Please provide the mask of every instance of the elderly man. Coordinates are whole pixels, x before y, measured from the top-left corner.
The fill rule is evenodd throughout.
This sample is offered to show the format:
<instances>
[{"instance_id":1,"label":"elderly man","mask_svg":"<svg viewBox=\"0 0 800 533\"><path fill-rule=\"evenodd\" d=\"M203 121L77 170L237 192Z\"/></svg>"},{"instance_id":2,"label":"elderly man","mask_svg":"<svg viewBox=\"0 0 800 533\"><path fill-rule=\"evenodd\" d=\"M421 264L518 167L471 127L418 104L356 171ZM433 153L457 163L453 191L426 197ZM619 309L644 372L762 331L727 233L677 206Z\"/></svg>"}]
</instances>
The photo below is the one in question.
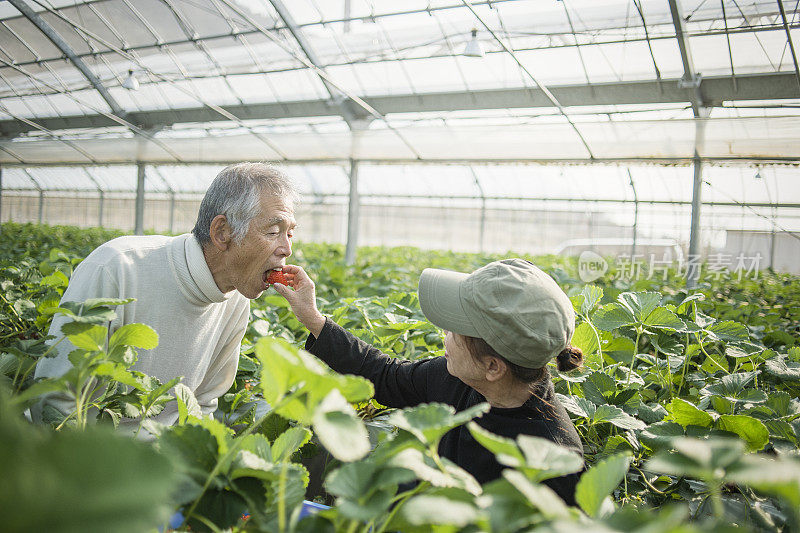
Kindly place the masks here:
<instances>
[{"instance_id":1,"label":"elderly man","mask_svg":"<svg viewBox=\"0 0 800 533\"><path fill-rule=\"evenodd\" d=\"M261 163L239 163L223 169L216 177L203 198L194 231L176 237L158 236L127 236L112 240L95 249L76 269L61 301L82 301L96 297L136 298L135 302L117 308L118 317L111 325L111 331L129 323L145 323L159 333L159 345L151 350L140 350L134 369L155 377L164 382L182 375L182 383L193 390L203 412L208 415L216 409L217 399L229 389L236 375L240 345L248 323L250 299L257 298L267 287L266 277L271 270L281 269L292 252L291 243L295 226L294 209L298 196L290 180L281 171ZM68 353L75 348L66 340L58 345L58 356L40 361L35 374L36 378L61 376L69 367ZM49 404L64 413L70 403L51 396L32 410L33 417L42 419L43 406ZM154 419L170 425L177 419L177 410L173 402ZM65 318L58 315L51 325L50 334L60 337ZM138 421L122 420L121 427L135 427Z\"/></svg>"}]
</instances>

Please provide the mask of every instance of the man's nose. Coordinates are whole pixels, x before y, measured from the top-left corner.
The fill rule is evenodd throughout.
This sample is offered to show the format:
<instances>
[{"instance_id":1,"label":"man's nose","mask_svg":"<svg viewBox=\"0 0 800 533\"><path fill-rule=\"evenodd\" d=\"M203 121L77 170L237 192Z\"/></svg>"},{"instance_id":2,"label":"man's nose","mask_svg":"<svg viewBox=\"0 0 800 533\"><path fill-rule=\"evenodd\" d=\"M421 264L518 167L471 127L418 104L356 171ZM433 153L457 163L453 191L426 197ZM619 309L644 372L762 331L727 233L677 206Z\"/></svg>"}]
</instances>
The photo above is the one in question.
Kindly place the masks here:
<instances>
[{"instance_id":1,"label":"man's nose","mask_svg":"<svg viewBox=\"0 0 800 533\"><path fill-rule=\"evenodd\" d=\"M292 252L292 245L291 238L287 235L283 235L279 244L275 251L276 255L287 257L291 256Z\"/></svg>"}]
</instances>

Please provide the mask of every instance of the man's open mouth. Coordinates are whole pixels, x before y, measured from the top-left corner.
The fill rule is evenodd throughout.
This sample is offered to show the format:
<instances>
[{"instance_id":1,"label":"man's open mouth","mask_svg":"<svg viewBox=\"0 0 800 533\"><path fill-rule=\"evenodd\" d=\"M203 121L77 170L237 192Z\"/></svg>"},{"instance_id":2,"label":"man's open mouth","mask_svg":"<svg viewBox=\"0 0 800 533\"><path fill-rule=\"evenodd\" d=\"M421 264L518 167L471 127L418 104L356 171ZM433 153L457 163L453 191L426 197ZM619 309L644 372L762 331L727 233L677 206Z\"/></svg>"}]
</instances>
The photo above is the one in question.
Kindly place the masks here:
<instances>
[{"instance_id":1,"label":"man's open mouth","mask_svg":"<svg viewBox=\"0 0 800 533\"><path fill-rule=\"evenodd\" d=\"M262 280L265 284L269 285L268 281L267 280L271 272L281 272L283 268L279 267L277 268L269 269L265 271L262 275Z\"/></svg>"}]
</instances>

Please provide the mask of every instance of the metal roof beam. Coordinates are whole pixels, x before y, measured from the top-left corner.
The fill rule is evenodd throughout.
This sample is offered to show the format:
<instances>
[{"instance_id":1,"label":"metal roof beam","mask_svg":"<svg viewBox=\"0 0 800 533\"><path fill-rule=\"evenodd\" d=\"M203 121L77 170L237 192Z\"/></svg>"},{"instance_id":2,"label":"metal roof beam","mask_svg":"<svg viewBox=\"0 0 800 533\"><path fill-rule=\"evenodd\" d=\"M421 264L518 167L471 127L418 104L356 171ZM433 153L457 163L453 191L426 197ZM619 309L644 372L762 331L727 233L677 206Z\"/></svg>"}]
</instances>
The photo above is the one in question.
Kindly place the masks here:
<instances>
[{"instance_id":1,"label":"metal roof beam","mask_svg":"<svg viewBox=\"0 0 800 533\"><path fill-rule=\"evenodd\" d=\"M316 54L311 44L305 36L302 30L295 21L289 10L281 0L269 0L306 57L317 69L324 70L323 63ZM329 82L324 76L320 75L319 70L313 71L319 78L329 95L332 103L336 104L341 111L342 117L349 126L353 121L363 117L364 113L361 113L362 117L359 117L352 107L348 104L349 100L348 96L340 91Z\"/></svg>"},{"instance_id":2,"label":"metal roof beam","mask_svg":"<svg viewBox=\"0 0 800 533\"><path fill-rule=\"evenodd\" d=\"M125 118L126 114L99 79L76 54L65 40L37 13L23 0L9 0L10 3L44 34L53 44L57 46L98 92L114 114L121 118Z\"/></svg>"},{"instance_id":3,"label":"metal roof beam","mask_svg":"<svg viewBox=\"0 0 800 533\"><path fill-rule=\"evenodd\" d=\"M207 43L218 40L226 40L260 34L260 30L238 29L230 32L204 35L195 40L180 38L143 44L119 46L119 50L128 53L140 51L160 50L164 47L176 46L201 42ZM750 33L754 34L785 29L782 24L751 26L722 29L713 29L689 32L689 36L700 36L711 37ZM355 64L365 64L389 62L421 60L432 58L452 57L453 53L432 53L423 57L385 58L378 58L367 56L350 61L336 61L326 64L325 68ZM610 45L660 41L674 39L673 35L648 35L643 37L632 37L596 39L589 44L594 45ZM548 46L534 45L516 48L515 52L522 52L551 49L575 48L579 45L574 42L562 42L558 44L548 44ZM76 53L77 58L113 56L120 54L114 49L100 49L93 52ZM59 61L62 57L43 57L35 59L17 62L16 65L21 67ZM259 73L271 73L301 70L304 66L273 69L264 69ZM791 30L800 29L800 22L791 22L787 27ZM506 52L502 50L486 50L485 54L499 54ZM123 40L113 28L108 28L119 40ZM252 74L251 72L241 73L231 72L229 76ZM603 31L623 30L626 28L604 28ZM707 20L695 19L694 22L713 22ZM445 38L454 37L455 33L443 35ZM551 35L566 35L563 31ZM283 25L275 30L286 29ZM304 23L301 28L308 25ZM6 30L12 31L6 26Z\"/></svg>"},{"instance_id":4,"label":"metal roof beam","mask_svg":"<svg viewBox=\"0 0 800 533\"><path fill-rule=\"evenodd\" d=\"M391 165L472 165L500 166L507 165L530 165L553 166L574 165L578 166L595 165L619 165L690 166L696 159L692 156L649 157L645 156L632 156L630 157L603 157L592 160L584 158L520 158L506 159L484 158L446 158L432 159L369 157L359 157L360 164ZM164 165L169 166L225 166L241 162L241 158L219 157L200 159L187 159L175 160L150 158L146 159L110 160L94 163L83 161L58 159L58 161L28 160L11 153L8 149L9 143L0 143L0 152L4 152L14 157L15 161L4 160L0 154L0 162L5 168L62 167L76 167L95 166L112 167L131 166L139 162L154 166ZM758 165L800 168L800 156L771 156L731 155L729 156L709 156L701 157L701 161L710 165L724 167L736 167ZM329 158L301 158L284 160L283 165L323 165L348 166L351 158L343 157Z\"/></svg>"},{"instance_id":5,"label":"metal roof beam","mask_svg":"<svg viewBox=\"0 0 800 533\"><path fill-rule=\"evenodd\" d=\"M679 0L669 0L669 5L684 70L684 75L679 84L695 91L692 107L696 117L700 117L700 109L704 104L704 99L700 88L702 80L700 74L695 71L690 47L687 34L684 28L684 20L682 15L682 11L678 3Z\"/></svg>"},{"instance_id":6,"label":"metal roof beam","mask_svg":"<svg viewBox=\"0 0 800 533\"><path fill-rule=\"evenodd\" d=\"M519 88L370 97L364 100L381 114L492 109L541 108L551 107L551 103L540 90L532 88ZM695 96L691 88L679 87L677 79L662 79L660 83L654 80L629 82L595 83L591 86L579 85L551 86L550 90L564 106L584 106L692 103ZM710 77L703 79L704 106L718 106L727 101L800 99L800 93L794 72L764 74L737 75L737 90L733 90L730 76ZM229 106L224 106L225 110L242 120L262 120L287 118L340 116L340 109L331 106L328 100L305 101ZM225 121L230 119L207 107L190 108L129 113L128 120L146 127L168 126L176 124ZM120 126L108 117L98 114L61 117L37 118L36 123L50 131L111 127ZM29 124L16 120L0 120L0 136L8 138L37 129Z\"/></svg>"}]
</instances>

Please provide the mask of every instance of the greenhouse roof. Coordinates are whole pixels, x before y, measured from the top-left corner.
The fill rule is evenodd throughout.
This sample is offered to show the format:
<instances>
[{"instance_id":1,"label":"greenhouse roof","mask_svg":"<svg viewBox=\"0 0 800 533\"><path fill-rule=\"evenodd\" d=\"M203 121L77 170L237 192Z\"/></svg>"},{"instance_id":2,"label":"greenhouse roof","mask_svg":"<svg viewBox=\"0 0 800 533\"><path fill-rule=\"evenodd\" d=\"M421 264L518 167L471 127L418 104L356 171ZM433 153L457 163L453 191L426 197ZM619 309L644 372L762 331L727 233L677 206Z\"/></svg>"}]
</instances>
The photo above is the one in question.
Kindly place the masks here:
<instances>
[{"instance_id":1,"label":"greenhouse roof","mask_svg":"<svg viewBox=\"0 0 800 533\"><path fill-rule=\"evenodd\" d=\"M800 77L794 45L800 35L797 2L766 0L681 1L601 0L388 1L256 0L11 0L0 5L0 163L24 165L78 163L215 163L251 159L291 162L372 161L548 161L565 162L624 161L682 162L698 156L711 161L800 161Z\"/></svg>"}]
</instances>

